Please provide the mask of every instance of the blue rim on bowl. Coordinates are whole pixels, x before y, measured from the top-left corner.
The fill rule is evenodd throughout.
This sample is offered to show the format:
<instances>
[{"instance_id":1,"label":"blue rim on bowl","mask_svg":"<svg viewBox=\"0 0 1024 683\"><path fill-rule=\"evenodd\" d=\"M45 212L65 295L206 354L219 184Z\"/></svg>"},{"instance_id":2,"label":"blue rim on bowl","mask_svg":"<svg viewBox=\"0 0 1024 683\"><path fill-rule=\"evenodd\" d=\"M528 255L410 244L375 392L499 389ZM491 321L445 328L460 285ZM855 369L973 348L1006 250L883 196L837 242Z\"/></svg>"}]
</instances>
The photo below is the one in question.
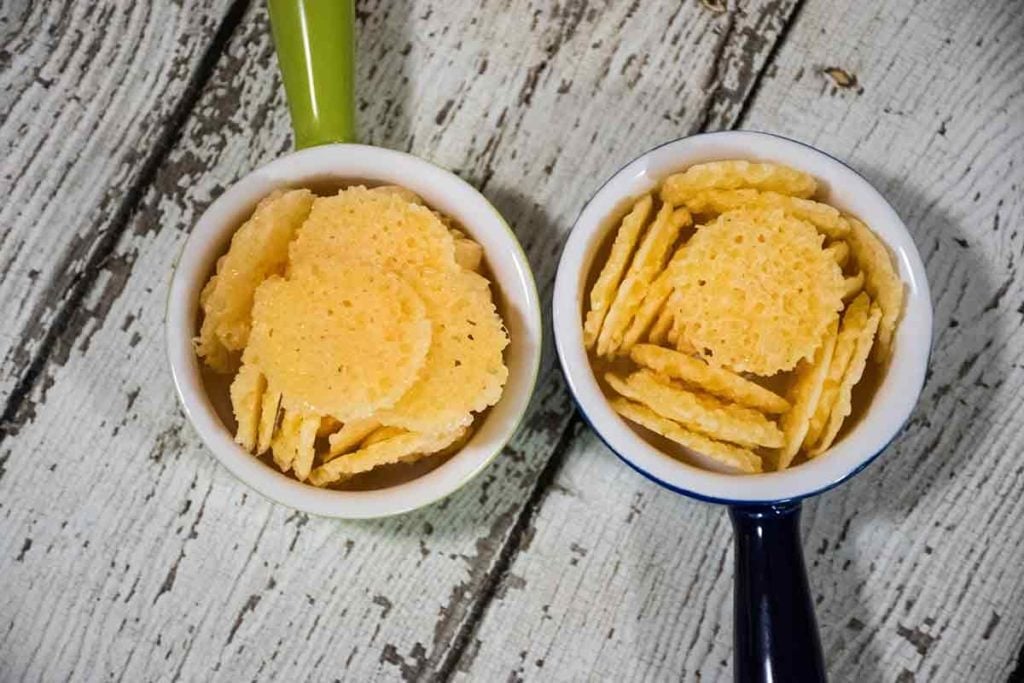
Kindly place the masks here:
<instances>
[{"instance_id":1,"label":"blue rim on bowl","mask_svg":"<svg viewBox=\"0 0 1024 683\"><path fill-rule=\"evenodd\" d=\"M616 456L646 478L673 491L701 501L737 505L793 501L822 493L848 480L876 459L898 434L911 413L922 387L930 354L932 310L926 275L912 238L891 206L862 176L840 160L809 145L774 134L749 131L727 131L689 136L660 144L629 162L603 183L583 207L562 250L552 302L554 336L559 361L580 414ZM608 230L607 218L622 201L650 190L665 176L699 162L729 158L744 158L780 162L805 171L822 181L829 202L864 219L895 253L900 274L908 290L904 315L895 339L893 359L866 415L826 455L783 472L739 476L709 472L661 453L631 429L610 407L594 377L582 341L582 313L586 278L593 256Z\"/></svg>"}]
</instances>

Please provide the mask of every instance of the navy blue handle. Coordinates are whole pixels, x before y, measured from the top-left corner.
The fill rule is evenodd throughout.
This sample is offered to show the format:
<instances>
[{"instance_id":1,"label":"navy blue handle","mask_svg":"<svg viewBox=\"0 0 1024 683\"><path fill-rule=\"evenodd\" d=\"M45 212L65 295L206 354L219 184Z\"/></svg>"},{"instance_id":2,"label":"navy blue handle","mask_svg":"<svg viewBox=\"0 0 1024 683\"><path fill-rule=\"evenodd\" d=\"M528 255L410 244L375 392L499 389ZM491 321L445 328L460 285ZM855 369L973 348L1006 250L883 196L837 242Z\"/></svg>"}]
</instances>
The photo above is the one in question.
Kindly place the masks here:
<instances>
[{"instance_id":1,"label":"navy blue handle","mask_svg":"<svg viewBox=\"0 0 1024 683\"><path fill-rule=\"evenodd\" d=\"M799 502L771 505L730 507L730 515L733 523L735 542L734 626L734 680L744 683L777 681L808 682L825 681L826 677L816 621L803 559L799 523L801 506Z\"/></svg>"}]
</instances>

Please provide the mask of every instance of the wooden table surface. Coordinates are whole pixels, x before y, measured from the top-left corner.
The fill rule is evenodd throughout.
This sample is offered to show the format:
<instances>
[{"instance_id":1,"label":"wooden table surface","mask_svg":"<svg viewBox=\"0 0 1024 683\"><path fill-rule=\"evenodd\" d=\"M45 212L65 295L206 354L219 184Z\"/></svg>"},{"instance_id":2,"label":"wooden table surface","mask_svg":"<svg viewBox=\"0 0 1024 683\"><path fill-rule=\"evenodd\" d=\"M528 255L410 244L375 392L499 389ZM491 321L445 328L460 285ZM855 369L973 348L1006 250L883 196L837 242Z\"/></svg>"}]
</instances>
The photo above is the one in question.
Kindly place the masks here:
<instances>
[{"instance_id":1,"label":"wooden table surface","mask_svg":"<svg viewBox=\"0 0 1024 683\"><path fill-rule=\"evenodd\" d=\"M577 418L548 344L540 385L525 425L495 464L454 497L415 514L365 524L312 518L271 503L241 486L207 453L179 411L165 364L162 319L172 263L197 217L222 190L251 169L290 150L291 136L262 0L3 2L0 6L0 401L0 680L521 680L728 680L731 676L731 532L725 511L662 491L618 463ZM565 233L593 190L624 163L656 144L698 131L739 128L773 131L805 141L849 162L883 192L906 221L925 259L937 315L932 366L919 408L885 456L848 484L804 505L806 554L828 666L834 681L988 681L1023 675L1024 613L1024 280L1016 277L1024 246L1024 8L1019 0L718 0L662 2L367 0L358 4L359 118L363 141L412 152L458 172L499 206L523 242L546 300Z\"/></svg>"}]
</instances>

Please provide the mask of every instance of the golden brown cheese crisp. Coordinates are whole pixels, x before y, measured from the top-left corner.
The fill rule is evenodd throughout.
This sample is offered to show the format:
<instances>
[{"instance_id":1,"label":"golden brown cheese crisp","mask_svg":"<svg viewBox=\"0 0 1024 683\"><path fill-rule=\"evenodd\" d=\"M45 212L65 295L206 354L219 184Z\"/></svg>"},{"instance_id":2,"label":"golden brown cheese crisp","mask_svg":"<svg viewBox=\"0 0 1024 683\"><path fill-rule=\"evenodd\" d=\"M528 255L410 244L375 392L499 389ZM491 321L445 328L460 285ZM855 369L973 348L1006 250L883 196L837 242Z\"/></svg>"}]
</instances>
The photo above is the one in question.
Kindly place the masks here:
<instances>
[{"instance_id":1,"label":"golden brown cheese crisp","mask_svg":"<svg viewBox=\"0 0 1024 683\"><path fill-rule=\"evenodd\" d=\"M378 430L381 425L377 420L370 418L368 419L351 421L344 423L341 429L328 437L329 445L329 452L323 456L326 462L353 449L371 434Z\"/></svg>"},{"instance_id":2,"label":"golden brown cheese crisp","mask_svg":"<svg viewBox=\"0 0 1024 683\"><path fill-rule=\"evenodd\" d=\"M200 298L206 316L195 350L208 365L227 372L237 363L232 353L244 349L241 367L229 392L238 424L236 441L256 455L271 449L275 465L301 481L311 478L322 485L387 463L419 459L465 442L474 416L499 400L508 374L502 353L510 341L492 298L489 283L477 273L483 269L483 248L459 230L455 222L427 207L418 195L397 185L368 189L359 185L319 199L306 190L274 194L262 201L251 219L240 229ZM317 446L325 437L330 445L316 470Z\"/></svg>"},{"instance_id":3,"label":"golden brown cheese crisp","mask_svg":"<svg viewBox=\"0 0 1024 683\"><path fill-rule=\"evenodd\" d=\"M421 196L409 189L396 185L384 185L371 188L370 192L389 195L396 197L410 204L425 205L425 203Z\"/></svg>"},{"instance_id":4,"label":"golden brown cheese crisp","mask_svg":"<svg viewBox=\"0 0 1024 683\"><path fill-rule=\"evenodd\" d=\"M688 391L647 370L641 370L633 373L624 380L611 373L605 375L606 380L615 392L626 398L643 404L664 417L680 423L685 427L702 433L713 438L745 446L758 446L777 447L782 445L782 433L777 426L755 410L725 403L709 396Z\"/></svg>"},{"instance_id":5,"label":"golden brown cheese crisp","mask_svg":"<svg viewBox=\"0 0 1024 683\"><path fill-rule=\"evenodd\" d=\"M263 454L271 447L271 443L278 424L281 401L281 393L268 386L262 398L256 450L255 454Z\"/></svg>"},{"instance_id":6,"label":"golden brown cheese crisp","mask_svg":"<svg viewBox=\"0 0 1024 683\"><path fill-rule=\"evenodd\" d=\"M860 293L863 288L865 279L863 271L858 271L856 275L851 276L844 279L844 284L843 301L850 301Z\"/></svg>"},{"instance_id":7,"label":"golden brown cheese crisp","mask_svg":"<svg viewBox=\"0 0 1024 683\"><path fill-rule=\"evenodd\" d=\"M420 296L396 274L351 263L313 276L308 274L287 280L275 277L264 282L257 291L253 314L253 327L248 352L267 377L270 384L281 391L287 408L326 415L345 421L366 418L383 408L393 406L414 384L431 348L431 324Z\"/></svg>"},{"instance_id":8,"label":"golden brown cheese crisp","mask_svg":"<svg viewBox=\"0 0 1024 683\"><path fill-rule=\"evenodd\" d=\"M195 342L197 355L218 372L230 372L230 353L242 350L248 342L254 293L259 284L268 276L282 271L288 258L288 246L299 227L309 214L314 196L307 189L273 193L259 202L251 218L235 232L227 253L218 260L216 273L207 283L200 296L200 303L204 316L199 335Z\"/></svg>"},{"instance_id":9,"label":"golden brown cheese crisp","mask_svg":"<svg viewBox=\"0 0 1024 683\"><path fill-rule=\"evenodd\" d=\"M643 427L688 448L744 473L757 473L762 471L762 463L760 457L748 449L714 440L696 432L691 431L672 421L664 418L646 407L623 398L616 398L611 401L611 406L617 413Z\"/></svg>"},{"instance_id":10,"label":"golden brown cheese crisp","mask_svg":"<svg viewBox=\"0 0 1024 683\"><path fill-rule=\"evenodd\" d=\"M375 417L383 424L426 433L448 432L468 425L477 413L497 403L509 374L502 355L510 340L492 301L488 281L476 274L465 270L436 274L430 286L419 289L432 327L430 347L423 368L416 381L394 405L380 411Z\"/></svg>"},{"instance_id":11,"label":"golden brown cheese crisp","mask_svg":"<svg viewBox=\"0 0 1024 683\"><path fill-rule=\"evenodd\" d=\"M239 370L232 383L229 391L234 414L238 425L235 440L240 445L247 451L252 452L256 449L260 417L261 400L266 384L265 379L256 366L245 362Z\"/></svg>"},{"instance_id":12,"label":"golden brown cheese crisp","mask_svg":"<svg viewBox=\"0 0 1024 683\"><path fill-rule=\"evenodd\" d=\"M633 258L633 262L619 287L600 332L597 343L597 354L609 357L622 349L624 336L652 281L663 268L667 257L678 237L680 230L691 221L689 212L685 210L675 212L669 204L661 207L654 222L644 237Z\"/></svg>"},{"instance_id":13,"label":"golden brown cheese crisp","mask_svg":"<svg viewBox=\"0 0 1024 683\"><path fill-rule=\"evenodd\" d=\"M830 254L841 268L845 268L848 262L850 253L849 245L846 241L838 240L833 242L826 248L826 252Z\"/></svg>"},{"instance_id":14,"label":"golden brown cheese crisp","mask_svg":"<svg viewBox=\"0 0 1024 683\"><path fill-rule=\"evenodd\" d=\"M653 206L653 200L650 195L646 195L635 203L632 209L624 218L616 234L611 252L592 289L590 297L591 305L584 322L584 343L587 348L592 348L597 342L604 320L613 301L636 245L645 226Z\"/></svg>"},{"instance_id":15,"label":"golden brown cheese crisp","mask_svg":"<svg viewBox=\"0 0 1024 683\"><path fill-rule=\"evenodd\" d=\"M334 417L328 415L322 417L316 433L317 438L328 437L340 429L342 425L342 423Z\"/></svg>"},{"instance_id":16,"label":"golden brown cheese crisp","mask_svg":"<svg viewBox=\"0 0 1024 683\"><path fill-rule=\"evenodd\" d=\"M678 305L674 301L674 295L670 294L669 298L665 302L657 314L657 318L650 330L648 336L648 340L654 344L662 345L670 341L669 336L673 329L674 323L673 310Z\"/></svg>"},{"instance_id":17,"label":"golden brown cheese crisp","mask_svg":"<svg viewBox=\"0 0 1024 683\"><path fill-rule=\"evenodd\" d=\"M412 463L428 457L446 457L451 455L461 449L467 443L472 431L472 427L465 427L449 435L444 435L442 440L450 442L449 443L437 449L431 450L423 449L401 457L398 462L407 463Z\"/></svg>"},{"instance_id":18,"label":"golden brown cheese crisp","mask_svg":"<svg viewBox=\"0 0 1024 683\"><path fill-rule=\"evenodd\" d=\"M349 454L337 457L315 469L310 474L309 481L317 486L323 486L340 481L383 465L394 464L411 455L426 452L435 452L443 449L461 436L463 432L461 429L449 433L435 434L404 433L373 444Z\"/></svg>"},{"instance_id":19,"label":"golden brown cheese crisp","mask_svg":"<svg viewBox=\"0 0 1024 683\"><path fill-rule=\"evenodd\" d=\"M454 240L455 258L456 263L461 267L467 270L479 273L481 272L483 261L483 249L480 244L469 238L460 231L452 229L450 232Z\"/></svg>"},{"instance_id":20,"label":"golden brown cheese crisp","mask_svg":"<svg viewBox=\"0 0 1024 683\"><path fill-rule=\"evenodd\" d=\"M896 327L901 316L904 298L904 285L900 279L888 249L881 241L864 223L853 217L847 217L852 227L849 241L854 258L865 275L864 288L881 309L881 320L879 326L875 357L878 362L885 363L889 358Z\"/></svg>"},{"instance_id":21,"label":"golden brown cheese crisp","mask_svg":"<svg viewBox=\"0 0 1024 683\"><path fill-rule=\"evenodd\" d=\"M777 192L781 194L799 197L812 197L818 185L812 176L779 164L738 160L726 160L694 165L683 172L672 175L664 180L661 190L662 201L676 205L684 204L698 192L715 189L728 190L747 188Z\"/></svg>"},{"instance_id":22,"label":"golden brown cheese crisp","mask_svg":"<svg viewBox=\"0 0 1024 683\"><path fill-rule=\"evenodd\" d=\"M820 442L811 452L811 456L818 456L830 447L838 434L845 419L852 413L852 389L860 381L873 345L882 315L881 307L873 303L867 322L859 332L855 349L840 384L835 402L829 416L829 421Z\"/></svg>"},{"instance_id":23,"label":"golden brown cheese crisp","mask_svg":"<svg viewBox=\"0 0 1024 683\"><path fill-rule=\"evenodd\" d=\"M893 337L903 309L904 286L889 248L858 219L814 198L819 186L813 176L777 163L725 160L698 164L664 179L657 191L662 204L645 235L639 225L624 244L622 231L591 300L604 302L599 314L594 305L585 322L585 339L595 370L616 395L610 402L621 415L654 432L700 451L745 472L760 471L762 460L780 470L790 467L799 454L811 459L831 447L852 411L853 393L863 375L871 353L882 367L891 356ZM682 212L695 229L671 233L669 218ZM786 386L785 397L774 390Z\"/></svg>"},{"instance_id":24,"label":"golden brown cheese crisp","mask_svg":"<svg viewBox=\"0 0 1024 683\"><path fill-rule=\"evenodd\" d=\"M824 339L811 361L802 361L797 368L788 398L793 408L781 416L780 423L784 436L784 443L776 456L776 469L780 471L788 468L799 451L805 439L813 413L820 399L825 380L835 349L838 330L838 320L834 320L824 335Z\"/></svg>"},{"instance_id":25,"label":"golden brown cheese crisp","mask_svg":"<svg viewBox=\"0 0 1024 683\"><path fill-rule=\"evenodd\" d=\"M627 352L638 342L665 309L665 304L672 292L675 278L674 269L684 256L683 248L678 248L666 267L654 280L648 288L638 309L623 339L622 349ZM663 325L659 320L658 335L663 340L670 324L670 315ZM660 331L664 327L664 334Z\"/></svg>"},{"instance_id":26,"label":"golden brown cheese crisp","mask_svg":"<svg viewBox=\"0 0 1024 683\"><path fill-rule=\"evenodd\" d=\"M317 414L306 413L301 415L294 443L295 455L293 462L293 471L298 481L305 481L310 474L315 455L315 446L316 434L322 418Z\"/></svg>"},{"instance_id":27,"label":"golden brown cheese crisp","mask_svg":"<svg viewBox=\"0 0 1024 683\"><path fill-rule=\"evenodd\" d=\"M753 189L740 189L738 190L706 190L698 192L686 200L686 206L695 213L704 214L719 214L738 209L781 209L791 216L808 222L815 226L820 232L833 239L845 236L850 230L850 225L834 207L819 202L769 191L760 191Z\"/></svg>"},{"instance_id":28,"label":"golden brown cheese crisp","mask_svg":"<svg viewBox=\"0 0 1024 683\"><path fill-rule=\"evenodd\" d=\"M379 442L384 441L403 434L408 433L408 430L396 427L382 426L367 436L360 444L361 449Z\"/></svg>"},{"instance_id":29,"label":"golden brown cheese crisp","mask_svg":"<svg viewBox=\"0 0 1024 683\"><path fill-rule=\"evenodd\" d=\"M685 246L685 256L677 271L676 290L678 297L673 320L679 338L694 346L710 365L765 376L793 369L799 361L812 356L828 326L842 308L843 276L834 259L822 249L823 238L809 223L789 216L780 210L739 210L722 214L714 223L703 226Z\"/></svg>"},{"instance_id":30,"label":"golden brown cheese crisp","mask_svg":"<svg viewBox=\"0 0 1024 683\"><path fill-rule=\"evenodd\" d=\"M631 358L640 365L662 375L677 379L716 396L768 413L782 413L789 409L790 405L785 399L771 391L739 375L727 370L712 367L701 360L673 350L647 344L641 344L634 347L631 352Z\"/></svg>"},{"instance_id":31,"label":"golden brown cheese crisp","mask_svg":"<svg viewBox=\"0 0 1024 683\"><path fill-rule=\"evenodd\" d=\"M359 186L346 189L331 197L319 197L314 202L308 218L290 248L290 273L311 271L314 275L339 268L339 262L357 259L372 267L384 268L412 281L421 270L447 270L456 268L454 239L448 229L428 207L410 203L393 193L377 192Z\"/></svg>"},{"instance_id":32,"label":"golden brown cheese crisp","mask_svg":"<svg viewBox=\"0 0 1024 683\"><path fill-rule=\"evenodd\" d=\"M302 413L298 411L290 411L286 409L283 413L278 427L271 441L271 448L274 462L282 472L288 472L292 467L296 458L299 436L299 432L302 422Z\"/></svg>"},{"instance_id":33,"label":"golden brown cheese crisp","mask_svg":"<svg viewBox=\"0 0 1024 683\"><path fill-rule=\"evenodd\" d=\"M328 200L318 200L291 251L296 272L316 264L321 253L331 252L331 245L343 245L367 264L400 273L424 300L432 331L429 352L415 382L393 405L382 406L378 419L384 424L422 432L445 432L470 423L474 412L482 411L500 398L508 372L504 364L503 351L510 341L495 308L487 280L459 265L456 256L456 242L451 231L427 208L408 205L395 197L375 195L361 188L351 188ZM378 224L384 226L371 235Z\"/></svg>"},{"instance_id":34,"label":"golden brown cheese crisp","mask_svg":"<svg viewBox=\"0 0 1024 683\"><path fill-rule=\"evenodd\" d=\"M811 451L820 439L838 395L838 390L863 330L867 326L870 307L870 301L866 294L861 294L848 306L843 315L834 352L824 382L822 392L812 416L803 444L804 450Z\"/></svg>"}]
</instances>

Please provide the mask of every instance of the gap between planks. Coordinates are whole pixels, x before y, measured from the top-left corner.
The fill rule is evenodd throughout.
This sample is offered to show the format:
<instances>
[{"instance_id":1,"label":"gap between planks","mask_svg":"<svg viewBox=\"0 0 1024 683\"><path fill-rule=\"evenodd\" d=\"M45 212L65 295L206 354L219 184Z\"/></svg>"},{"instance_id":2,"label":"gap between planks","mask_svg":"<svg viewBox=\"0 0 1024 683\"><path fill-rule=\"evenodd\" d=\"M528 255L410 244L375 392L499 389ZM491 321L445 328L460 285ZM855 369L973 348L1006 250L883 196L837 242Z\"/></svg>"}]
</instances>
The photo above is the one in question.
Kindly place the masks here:
<instances>
[{"instance_id":1,"label":"gap between planks","mask_svg":"<svg viewBox=\"0 0 1024 683\"><path fill-rule=\"evenodd\" d=\"M1008 679L1008 683L1024 683L1024 645L1023 643L1017 657L1015 667Z\"/></svg>"},{"instance_id":2,"label":"gap between planks","mask_svg":"<svg viewBox=\"0 0 1024 683\"><path fill-rule=\"evenodd\" d=\"M101 237L82 271L70 287L70 292L57 312L40 345L28 366L13 388L0 414L0 444L18 430L20 412L27 399L36 386L58 342L108 260L112 255L133 214L177 141L180 132L199 99L231 37L241 22L252 0L234 0L218 27L151 150L143 162L140 173L128 188L115 211L111 226Z\"/></svg>"},{"instance_id":3,"label":"gap between planks","mask_svg":"<svg viewBox=\"0 0 1024 683\"><path fill-rule=\"evenodd\" d=\"M235 0L222 20L150 153L143 163L140 174L128 189L116 210L109 230L103 235L81 274L73 282L70 293L55 318L27 369L13 389L0 416L0 443L17 430L17 418L26 400L39 381L43 370L76 311L111 255L148 187L153 183L159 169L170 153L232 36L240 25L252 0ZM482 618L522 547L527 534L565 460L570 445L584 427L578 412L574 409L559 438L556 446L540 474L525 505L521 509L478 593L473 599L468 616L454 637L436 673L430 676L434 680L446 681L452 678L463 655L478 629ZM797 0L784 17L777 37L739 104L738 112L727 128L734 129L742 126L750 104L759 92L762 80L805 2ZM686 135L713 130L720 127L712 114L721 97L719 84L710 84L715 89L707 99L701 116ZM716 53L716 63L722 60L730 42L731 24Z\"/></svg>"},{"instance_id":4,"label":"gap between planks","mask_svg":"<svg viewBox=\"0 0 1024 683\"><path fill-rule=\"evenodd\" d=\"M504 580L523 544L524 535L539 512L548 493L565 461L566 454L573 441L585 426L574 404L571 415L549 459L538 478L528 500L517 517L509 534L470 609L467 617L456 634L436 673L430 679L445 682L452 680L462 656L470 645L479 628L483 616ZM785 41L806 0L797 0L785 18L776 40L770 49L763 64L754 77L746 94L739 103L738 113L727 129L734 130L742 127L750 104L757 97L763 78L774 61L780 45ZM708 98L703 111L696 124L687 132L687 136L715 129L711 114L718 98L717 92ZM716 54L716 61L721 58L728 41L725 36ZM727 32L733 31L731 21ZM1024 662L1024 649L1020 656Z\"/></svg>"},{"instance_id":5,"label":"gap between planks","mask_svg":"<svg viewBox=\"0 0 1024 683\"><path fill-rule=\"evenodd\" d=\"M761 69L757 74L747 95L742 101L731 129L741 129L745 125L750 107L759 95L764 78L770 65L774 64L780 48L787 40L791 29L799 19L807 0L796 0L794 5L789 15L781 28L776 40L769 50Z\"/></svg>"},{"instance_id":6,"label":"gap between planks","mask_svg":"<svg viewBox=\"0 0 1024 683\"><path fill-rule=\"evenodd\" d=\"M474 600L467 617L456 633L437 671L431 678L438 681L449 681L454 675L463 654L475 635L487 606L491 603L523 545L526 535L543 504L565 461L566 454L584 426L578 412L574 409L556 445L538 477L525 504L522 508Z\"/></svg>"}]
</instances>

